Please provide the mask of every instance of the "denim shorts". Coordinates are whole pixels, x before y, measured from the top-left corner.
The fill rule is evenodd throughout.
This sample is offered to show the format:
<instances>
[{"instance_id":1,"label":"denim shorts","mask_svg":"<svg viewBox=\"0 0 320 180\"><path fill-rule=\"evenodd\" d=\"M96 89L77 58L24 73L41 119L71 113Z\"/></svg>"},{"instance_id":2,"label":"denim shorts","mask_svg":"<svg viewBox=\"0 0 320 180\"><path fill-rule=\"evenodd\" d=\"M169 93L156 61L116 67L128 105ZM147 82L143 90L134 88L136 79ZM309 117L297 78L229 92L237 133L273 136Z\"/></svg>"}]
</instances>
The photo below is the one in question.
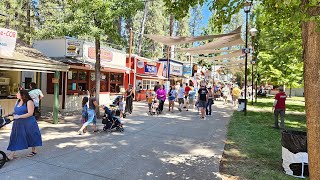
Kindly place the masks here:
<instances>
[{"instance_id":1,"label":"denim shorts","mask_svg":"<svg viewBox=\"0 0 320 180\"><path fill-rule=\"evenodd\" d=\"M206 101L200 100L199 99L199 103L198 106L204 108L206 108Z\"/></svg>"},{"instance_id":2,"label":"denim shorts","mask_svg":"<svg viewBox=\"0 0 320 180\"><path fill-rule=\"evenodd\" d=\"M91 123L92 121L94 125L95 123L96 125L96 113L94 109L88 109L88 119L86 123L85 124L87 125Z\"/></svg>"}]
</instances>

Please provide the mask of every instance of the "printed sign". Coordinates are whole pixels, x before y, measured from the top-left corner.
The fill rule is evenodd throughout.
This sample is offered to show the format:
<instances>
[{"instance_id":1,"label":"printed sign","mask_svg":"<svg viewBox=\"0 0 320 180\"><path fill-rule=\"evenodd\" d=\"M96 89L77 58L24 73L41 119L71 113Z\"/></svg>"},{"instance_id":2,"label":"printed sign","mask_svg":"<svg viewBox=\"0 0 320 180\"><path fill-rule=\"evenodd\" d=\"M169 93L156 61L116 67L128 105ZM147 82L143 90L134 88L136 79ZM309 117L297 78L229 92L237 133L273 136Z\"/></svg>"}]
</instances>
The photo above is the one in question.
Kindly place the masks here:
<instances>
[{"instance_id":1,"label":"printed sign","mask_svg":"<svg viewBox=\"0 0 320 180\"><path fill-rule=\"evenodd\" d=\"M155 66L150 65L146 64L145 67L145 73L156 74L157 74L157 67Z\"/></svg>"},{"instance_id":2,"label":"printed sign","mask_svg":"<svg viewBox=\"0 0 320 180\"><path fill-rule=\"evenodd\" d=\"M66 44L65 56L72 57L82 56L83 54L83 42L82 40L72 39L67 39L65 40Z\"/></svg>"},{"instance_id":3,"label":"printed sign","mask_svg":"<svg viewBox=\"0 0 320 180\"><path fill-rule=\"evenodd\" d=\"M183 68L183 75L186 76L191 76L192 74L192 69L190 65L184 65Z\"/></svg>"},{"instance_id":4,"label":"printed sign","mask_svg":"<svg viewBox=\"0 0 320 180\"><path fill-rule=\"evenodd\" d=\"M113 59L113 53L110 51L104 49L100 49L100 56L101 66L103 67L108 65L106 65L109 61L110 63ZM94 59L95 61L96 57L95 47L89 47L88 50L88 56L90 59Z\"/></svg>"},{"instance_id":5,"label":"printed sign","mask_svg":"<svg viewBox=\"0 0 320 180\"><path fill-rule=\"evenodd\" d=\"M171 62L169 69L170 67L170 74L180 76L182 76L183 70L183 66L173 65Z\"/></svg>"},{"instance_id":6,"label":"printed sign","mask_svg":"<svg viewBox=\"0 0 320 180\"><path fill-rule=\"evenodd\" d=\"M13 53L15 48L17 36L17 31L12 30L3 28L0 28L0 56L5 56L9 57L13 56Z\"/></svg>"}]
</instances>

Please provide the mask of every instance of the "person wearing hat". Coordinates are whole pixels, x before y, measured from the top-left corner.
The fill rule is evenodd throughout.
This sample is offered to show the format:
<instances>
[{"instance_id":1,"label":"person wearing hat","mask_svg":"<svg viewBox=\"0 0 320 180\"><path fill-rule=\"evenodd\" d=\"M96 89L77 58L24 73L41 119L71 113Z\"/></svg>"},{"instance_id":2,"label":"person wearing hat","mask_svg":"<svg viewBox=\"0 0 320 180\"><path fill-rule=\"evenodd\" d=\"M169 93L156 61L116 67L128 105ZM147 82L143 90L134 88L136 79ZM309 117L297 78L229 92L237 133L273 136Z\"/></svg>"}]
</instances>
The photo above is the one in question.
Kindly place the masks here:
<instances>
[{"instance_id":1,"label":"person wearing hat","mask_svg":"<svg viewBox=\"0 0 320 180\"><path fill-rule=\"evenodd\" d=\"M281 122L280 123L280 128L283 129L284 127L284 118L286 106L285 105L286 97L287 97L284 91L283 87L279 87L279 93L276 94L274 103L272 109L272 110L274 113L275 123L273 127L278 129L279 127L279 123L278 118L280 113Z\"/></svg>"},{"instance_id":2,"label":"person wearing hat","mask_svg":"<svg viewBox=\"0 0 320 180\"><path fill-rule=\"evenodd\" d=\"M207 115L211 116L212 114L212 107L214 95L213 91L211 86L210 86L207 88L208 92L208 99L206 107L206 115Z\"/></svg>"},{"instance_id":3,"label":"person wearing hat","mask_svg":"<svg viewBox=\"0 0 320 180\"><path fill-rule=\"evenodd\" d=\"M202 82L201 87L198 91L198 106L200 109L201 114L201 118L204 119L205 117L205 110L208 100L208 91L206 87L205 88L205 83L203 83Z\"/></svg>"}]
</instances>

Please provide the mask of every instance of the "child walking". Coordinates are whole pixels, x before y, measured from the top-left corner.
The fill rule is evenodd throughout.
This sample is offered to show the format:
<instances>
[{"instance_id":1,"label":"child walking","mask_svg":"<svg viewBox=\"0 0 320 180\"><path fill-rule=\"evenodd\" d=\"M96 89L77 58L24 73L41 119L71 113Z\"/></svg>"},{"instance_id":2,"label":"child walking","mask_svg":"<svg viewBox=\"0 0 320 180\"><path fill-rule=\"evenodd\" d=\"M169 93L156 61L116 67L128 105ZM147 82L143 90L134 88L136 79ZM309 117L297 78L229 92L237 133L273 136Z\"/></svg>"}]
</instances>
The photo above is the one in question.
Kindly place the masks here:
<instances>
[{"instance_id":1,"label":"child walking","mask_svg":"<svg viewBox=\"0 0 320 180\"><path fill-rule=\"evenodd\" d=\"M80 136L81 135L84 133L84 129L91 123L93 123L93 126L94 132L98 132L96 125L96 115L95 108L99 107L99 106L94 95L92 95L89 100L89 106L87 111L88 113L88 117L87 122L84 123L78 132ZM91 93L94 94L94 92Z\"/></svg>"},{"instance_id":2,"label":"child walking","mask_svg":"<svg viewBox=\"0 0 320 180\"><path fill-rule=\"evenodd\" d=\"M153 90L149 89L149 87L147 84L147 90L146 95L148 104L149 112L150 114L152 110L152 104L155 97L155 93L151 91Z\"/></svg>"},{"instance_id":3,"label":"child walking","mask_svg":"<svg viewBox=\"0 0 320 180\"><path fill-rule=\"evenodd\" d=\"M82 112L81 121L82 125L87 122L88 118L88 105L87 105L89 98L87 97L83 97L82 102ZM87 130L87 127L85 127L83 131L85 134Z\"/></svg>"}]
</instances>

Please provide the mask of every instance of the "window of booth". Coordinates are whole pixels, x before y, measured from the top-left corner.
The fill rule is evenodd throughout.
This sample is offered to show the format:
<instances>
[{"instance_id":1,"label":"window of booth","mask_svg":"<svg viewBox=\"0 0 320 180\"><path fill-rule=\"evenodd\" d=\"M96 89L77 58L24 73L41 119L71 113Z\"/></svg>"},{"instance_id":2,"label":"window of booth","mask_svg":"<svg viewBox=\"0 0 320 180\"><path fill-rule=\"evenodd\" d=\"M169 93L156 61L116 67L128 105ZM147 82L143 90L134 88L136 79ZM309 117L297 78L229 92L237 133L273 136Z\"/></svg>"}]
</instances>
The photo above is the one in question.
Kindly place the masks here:
<instances>
[{"instance_id":1,"label":"window of booth","mask_svg":"<svg viewBox=\"0 0 320 180\"><path fill-rule=\"evenodd\" d=\"M150 89L154 89L154 86L157 84L155 83L159 80L142 80L142 85L143 89L145 89L146 90L148 86L149 88Z\"/></svg>"},{"instance_id":2,"label":"window of booth","mask_svg":"<svg viewBox=\"0 0 320 180\"><path fill-rule=\"evenodd\" d=\"M122 73L116 73L110 72L110 92L113 93L119 93L120 91L120 89L123 85L124 74Z\"/></svg>"},{"instance_id":3,"label":"window of booth","mask_svg":"<svg viewBox=\"0 0 320 180\"><path fill-rule=\"evenodd\" d=\"M79 70L73 70L70 72L68 72L67 93L68 94L69 94L85 92L87 91L89 87L88 86L88 73L87 71Z\"/></svg>"},{"instance_id":4,"label":"window of booth","mask_svg":"<svg viewBox=\"0 0 320 180\"><path fill-rule=\"evenodd\" d=\"M46 91L47 89L47 94L54 94L54 82L53 84L52 80L54 77L54 73L47 73L47 86ZM63 94L62 93L62 82L63 76L62 74L64 73L60 72L59 85L59 95Z\"/></svg>"},{"instance_id":5,"label":"window of booth","mask_svg":"<svg viewBox=\"0 0 320 180\"><path fill-rule=\"evenodd\" d=\"M100 77L100 92L108 92L109 85L108 83L109 73L101 72ZM91 72L91 85L90 89L96 88L95 85L96 85L95 76L95 72Z\"/></svg>"}]
</instances>

